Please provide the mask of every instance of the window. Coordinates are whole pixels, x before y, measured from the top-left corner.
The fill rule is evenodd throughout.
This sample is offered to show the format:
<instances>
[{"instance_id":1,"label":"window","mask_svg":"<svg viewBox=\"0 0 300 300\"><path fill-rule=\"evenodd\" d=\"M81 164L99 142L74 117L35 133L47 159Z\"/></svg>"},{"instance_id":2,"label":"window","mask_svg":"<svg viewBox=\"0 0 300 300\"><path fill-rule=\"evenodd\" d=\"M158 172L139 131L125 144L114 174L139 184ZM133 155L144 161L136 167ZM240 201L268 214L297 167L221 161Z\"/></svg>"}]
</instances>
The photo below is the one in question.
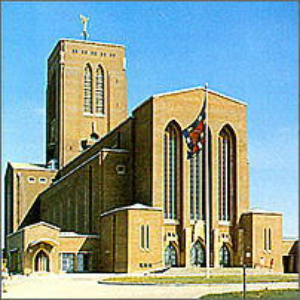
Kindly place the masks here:
<instances>
[{"instance_id":1,"label":"window","mask_svg":"<svg viewBox=\"0 0 300 300\"><path fill-rule=\"evenodd\" d=\"M127 172L126 171L125 165L117 165L116 170L118 175L123 175Z\"/></svg>"},{"instance_id":2,"label":"window","mask_svg":"<svg viewBox=\"0 0 300 300\"><path fill-rule=\"evenodd\" d=\"M267 248L267 230L268 229L264 228L264 249L266 252Z\"/></svg>"},{"instance_id":3,"label":"window","mask_svg":"<svg viewBox=\"0 0 300 300\"><path fill-rule=\"evenodd\" d=\"M266 251L270 251L272 250L272 246L271 237L272 239L271 232L271 228L264 228L264 250Z\"/></svg>"},{"instance_id":4,"label":"window","mask_svg":"<svg viewBox=\"0 0 300 300\"><path fill-rule=\"evenodd\" d=\"M181 131L178 125L174 121L167 126L165 131L164 140L164 217L167 219L177 219L178 215L180 199L180 190L181 158Z\"/></svg>"},{"instance_id":5,"label":"window","mask_svg":"<svg viewBox=\"0 0 300 300\"><path fill-rule=\"evenodd\" d=\"M77 256L77 271L81 272L88 271L89 271L90 254L86 253L79 253Z\"/></svg>"},{"instance_id":6,"label":"window","mask_svg":"<svg viewBox=\"0 0 300 300\"><path fill-rule=\"evenodd\" d=\"M197 153L194 157L189 160L190 162L190 219L192 220L196 219L197 220L204 220L205 216L205 197L204 192L205 176L204 170L205 160L205 152L203 151Z\"/></svg>"},{"instance_id":7,"label":"window","mask_svg":"<svg viewBox=\"0 0 300 300\"><path fill-rule=\"evenodd\" d=\"M146 249L149 249L150 243L149 227L149 225L146 225Z\"/></svg>"},{"instance_id":8,"label":"window","mask_svg":"<svg viewBox=\"0 0 300 300\"><path fill-rule=\"evenodd\" d=\"M194 158L191 158L190 161L190 219L193 220L195 216L194 215Z\"/></svg>"},{"instance_id":9,"label":"window","mask_svg":"<svg viewBox=\"0 0 300 300\"><path fill-rule=\"evenodd\" d=\"M96 84L95 89L96 107L95 105L96 111L94 111L98 114L104 114L104 72L103 68L99 65L96 72Z\"/></svg>"},{"instance_id":10,"label":"window","mask_svg":"<svg viewBox=\"0 0 300 300\"><path fill-rule=\"evenodd\" d=\"M140 228L140 247L145 250L149 250L150 246L150 236L149 225L141 225Z\"/></svg>"},{"instance_id":11,"label":"window","mask_svg":"<svg viewBox=\"0 0 300 300\"><path fill-rule=\"evenodd\" d=\"M74 254L72 253L63 253L62 256L62 271L69 272L74 272Z\"/></svg>"},{"instance_id":12,"label":"window","mask_svg":"<svg viewBox=\"0 0 300 300\"><path fill-rule=\"evenodd\" d=\"M218 180L219 186L219 194L218 192L219 200L219 220L224 221L229 221L233 219L234 213L235 198L236 182L235 176L236 162L236 141L234 133L232 129L227 124L221 131L219 137L219 164L218 168L219 172L219 176Z\"/></svg>"},{"instance_id":13,"label":"window","mask_svg":"<svg viewBox=\"0 0 300 300\"><path fill-rule=\"evenodd\" d=\"M145 246L144 239L144 225L141 225L140 230L140 246L143 250L144 248L144 244Z\"/></svg>"},{"instance_id":14,"label":"window","mask_svg":"<svg viewBox=\"0 0 300 300\"><path fill-rule=\"evenodd\" d=\"M42 183L46 183L47 181L47 179L45 178L39 178L39 182Z\"/></svg>"},{"instance_id":15,"label":"window","mask_svg":"<svg viewBox=\"0 0 300 300\"><path fill-rule=\"evenodd\" d=\"M86 65L84 72L84 112L87 113L93 113L93 106L92 87L92 70L90 66L91 65Z\"/></svg>"},{"instance_id":16,"label":"window","mask_svg":"<svg viewBox=\"0 0 300 300\"><path fill-rule=\"evenodd\" d=\"M205 172L206 172L205 168L206 150L204 146L202 151L196 153L193 157L189 159L190 169L190 197L189 195L190 201L190 220L205 220L205 210L206 206L205 189L206 191L205 184L206 176ZM209 164L209 176L210 202L212 197L211 188L211 178L212 174L211 169L212 171L211 164L211 152L209 152L208 162ZM208 149L211 149L211 135L210 130L208 127L209 143Z\"/></svg>"},{"instance_id":17,"label":"window","mask_svg":"<svg viewBox=\"0 0 300 300\"><path fill-rule=\"evenodd\" d=\"M31 183L35 183L35 177L31 176L29 177L28 178L28 182Z\"/></svg>"}]
</instances>

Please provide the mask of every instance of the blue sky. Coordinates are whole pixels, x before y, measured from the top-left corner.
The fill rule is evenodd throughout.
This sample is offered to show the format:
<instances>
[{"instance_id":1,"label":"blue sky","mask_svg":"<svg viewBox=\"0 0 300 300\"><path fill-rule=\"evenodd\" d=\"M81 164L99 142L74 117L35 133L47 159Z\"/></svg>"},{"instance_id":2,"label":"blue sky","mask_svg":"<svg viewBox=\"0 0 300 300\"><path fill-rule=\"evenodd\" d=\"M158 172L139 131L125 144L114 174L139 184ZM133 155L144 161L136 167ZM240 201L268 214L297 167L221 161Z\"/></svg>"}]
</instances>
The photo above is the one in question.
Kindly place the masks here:
<instances>
[{"instance_id":1,"label":"blue sky","mask_svg":"<svg viewBox=\"0 0 300 300\"><path fill-rule=\"evenodd\" d=\"M152 94L201 85L207 82L212 89L244 101L248 103L248 134L250 169L250 198L252 207L284 212L284 235L298 235L298 48L298 8L296 2L104 2L42 2L4 2L3 6L2 33L2 85L3 119L2 135L3 147L2 167L4 172L7 161L24 162L45 162L45 101L47 58L57 41L61 38L81 39L80 33L82 29L79 14L89 15L91 21L88 26L91 40L122 44L126 45L129 110Z\"/></svg>"}]
</instances>

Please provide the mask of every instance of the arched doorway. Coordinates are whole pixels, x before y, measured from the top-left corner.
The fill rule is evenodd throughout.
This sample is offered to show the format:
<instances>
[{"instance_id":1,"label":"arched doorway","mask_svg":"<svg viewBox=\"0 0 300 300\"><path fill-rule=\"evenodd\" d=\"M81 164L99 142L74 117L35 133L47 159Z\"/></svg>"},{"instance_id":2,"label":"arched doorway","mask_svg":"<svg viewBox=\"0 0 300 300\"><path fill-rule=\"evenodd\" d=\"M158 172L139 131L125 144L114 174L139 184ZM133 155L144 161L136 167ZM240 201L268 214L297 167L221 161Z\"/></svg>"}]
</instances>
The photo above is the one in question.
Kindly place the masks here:
<instances>
[{"instance_id":1,"label":"arched doorway","mask_svg":"<svg viewBox=\"0 0 300 300\"><path fill-rule=\"evenodd\" d=\"M35 272L49 272L49 256L42 250L36 255L35 260Z\"/></svg>"},{"instance_id":2,"label":"arched doorway","mask_svg":"<svg viewBox=\"0 0 300 300\"><path fill-rule=\"evenodd\" d=\"M191 265L199 266L200 267L204 267L205 265L205 252L203 247L199 240L193 246L191 250Z\"/></svg>"},{"instance_id":3,"label":"arched doorway","mask_svg":"<svg viewBox=\"0 0 300 300\"><path fill-rule=\"evenodd\" d=\"M176 250L174 246L175 245L169 244L165 250L165 266L172 267L178 266L177 265L177 255Z\"/></svg>"},{"instance_id":4,"label":"arched doorway","mask_svg":"<svg viewBox=\"0 0 300 300\"><path fill-rule=\"evenodd\" d=\"M220 266L225 267L229 267L230 265L230 253L228 248L225 244L221 247L220 252Z\"/></svg>"}]
</instances>

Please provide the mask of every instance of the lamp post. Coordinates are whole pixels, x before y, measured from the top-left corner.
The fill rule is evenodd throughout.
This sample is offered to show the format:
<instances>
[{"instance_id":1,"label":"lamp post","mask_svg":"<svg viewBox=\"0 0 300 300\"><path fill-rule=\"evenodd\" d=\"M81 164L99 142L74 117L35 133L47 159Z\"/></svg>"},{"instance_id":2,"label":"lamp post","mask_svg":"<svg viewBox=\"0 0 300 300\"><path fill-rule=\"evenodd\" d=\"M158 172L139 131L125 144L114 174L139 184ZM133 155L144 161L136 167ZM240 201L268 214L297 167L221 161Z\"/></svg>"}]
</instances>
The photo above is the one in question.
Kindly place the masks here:
<instances>
[{"instance_id":1,"label":"lamp post","mask_svg":"<svg viewBox=\"0 0 300 300\"><path fill-rule=\"evenodd\" d=\"M245 247L244 247L243 264L243 299L246 299L246 258L250 257L251 253L250 251L249 253L249 246ZM246 247L246 251L245 249Z\"/></svg>"},{"instance_id":2,"label":"lamp post","mask_svg":"<svg viewBox=\"0 0 300 300\"><path fill-rule=\"evenodd\" d=\"M244 260L243 267L243 299L246 299L246 265Z\"/></svg>"}]
</instances>

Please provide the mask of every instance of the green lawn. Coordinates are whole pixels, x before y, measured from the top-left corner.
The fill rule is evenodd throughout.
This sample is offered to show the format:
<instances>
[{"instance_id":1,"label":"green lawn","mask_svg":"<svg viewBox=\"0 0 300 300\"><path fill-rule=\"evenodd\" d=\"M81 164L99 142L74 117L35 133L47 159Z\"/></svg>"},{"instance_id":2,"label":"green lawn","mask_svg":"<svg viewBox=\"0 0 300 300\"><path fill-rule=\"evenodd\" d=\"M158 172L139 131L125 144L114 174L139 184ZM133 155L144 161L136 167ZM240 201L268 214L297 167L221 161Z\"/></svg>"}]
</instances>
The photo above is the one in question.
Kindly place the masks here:
<instances>
[{"instance_id":1,"label":"green lawn","mask_svg":"<svg viewBox=\"0 0 300 300\"><path fill-rule=\"evenodd\" d=\"M267 290L255 291L247 292L246 295L246 299L299 299L300 295L298 289L286 289L284 290ZM201 297L201 299L243 299L243 294L239 292L235 293L213 294Z\"/></svg>"},{"instance_id":2,"label":"green lawn","mask_svg":"<svg viewBox=\"0 0 300 300\"><path fill-rule=\"evenodd\" d=\"M205 276L144 276L120 277L108 278L102 280L108 282L129 283L133 283L166 284L192 284L215 283L242 283L242 275L214 275L207 279ZM298 282L298 275L249 275L245 278L247 283L262 282Z\"/></svg>"}]
</instances>

